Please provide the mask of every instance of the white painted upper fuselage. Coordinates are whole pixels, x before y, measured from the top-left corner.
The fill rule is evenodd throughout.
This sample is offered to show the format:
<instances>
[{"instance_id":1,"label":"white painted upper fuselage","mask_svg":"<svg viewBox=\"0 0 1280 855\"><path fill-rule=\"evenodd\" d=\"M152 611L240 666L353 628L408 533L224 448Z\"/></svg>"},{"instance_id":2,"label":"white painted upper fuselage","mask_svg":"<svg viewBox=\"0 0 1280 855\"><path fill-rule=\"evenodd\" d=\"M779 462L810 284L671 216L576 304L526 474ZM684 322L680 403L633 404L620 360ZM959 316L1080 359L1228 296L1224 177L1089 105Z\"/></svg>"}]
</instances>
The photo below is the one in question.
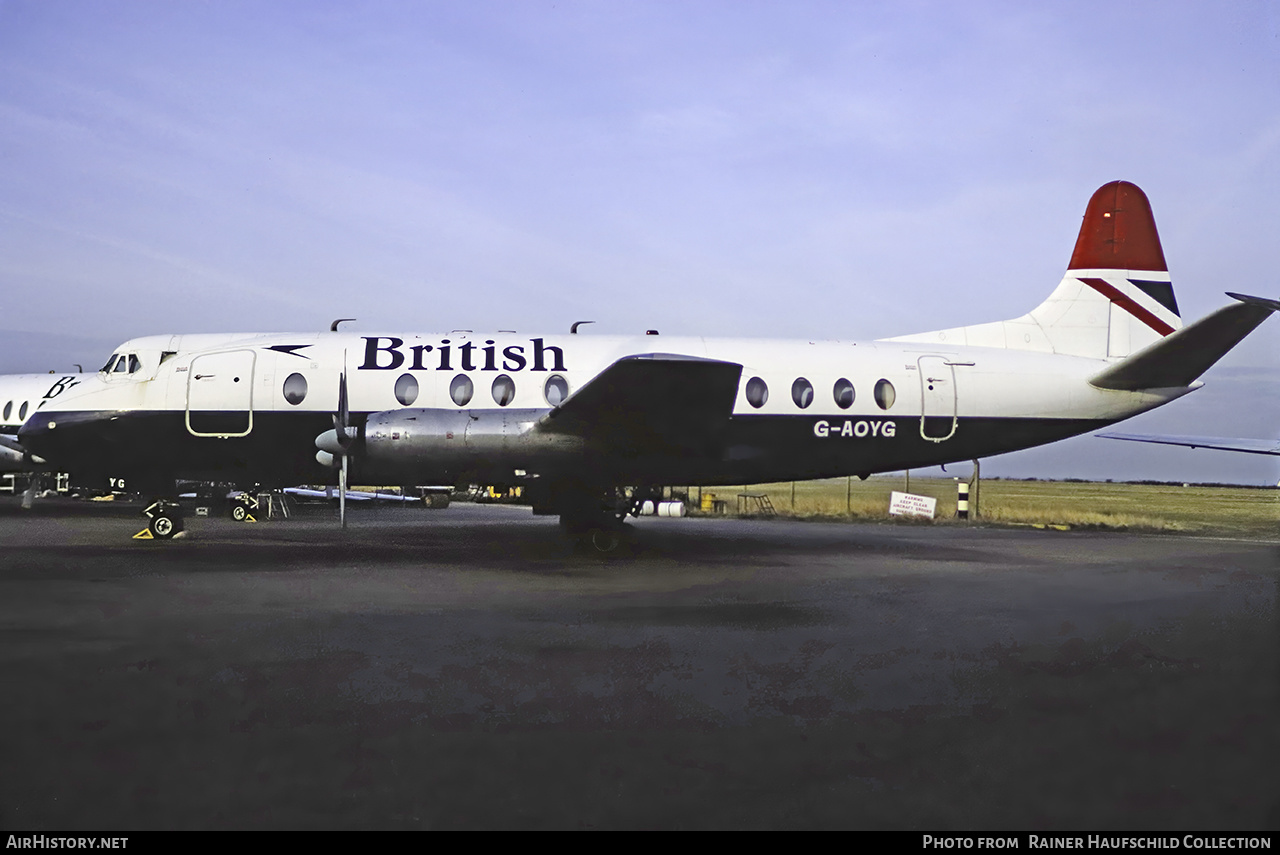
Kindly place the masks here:
<instances>
[{"instance_id":1,"label":"white painted upper fuselage","mask_svg":"<svg viewBox=\"0 0 1280 855\"><path fill-rule=\"evenodd\" d=\"M648 336L431 334L326 332L142 337L123 343L115 354L139 361L137 370L87 375L52 406L52 410L185 412L195 400L199 409L283 413L333 413L338 406L339 375L346 373L351 411L369 413L408 407L485 410L549 408L564 401L546 387L550 377L563 378L571 395L621 358L644 354L669 354L732 362L743 366L734 416L919 419L932 401L928 415L997 418L1078 419L1114 422L1167 402L1199 386L1122 392L1097 388L1087 381L1115 360L980 347L942 346L884 341L855 342ZM418 393L406 402L397 399L396 382L406 375L414 379ZM471 379L471 398L455 401L449 387L459 376ZM492 388L498 377L510 377L515 392L500 404ZM853 384L853 402L842 408L833 392L841 379ZM758 407L748 399L746 386L758 377L768 392ZM296 374L306 382L301 395L286 398L285 381ZM221 360L230 360L245 376L219 375ZM890 383L893 395L876 397L877 384ZM415 361L413 347L431 347Z\"/></svg>"}]
</instances>

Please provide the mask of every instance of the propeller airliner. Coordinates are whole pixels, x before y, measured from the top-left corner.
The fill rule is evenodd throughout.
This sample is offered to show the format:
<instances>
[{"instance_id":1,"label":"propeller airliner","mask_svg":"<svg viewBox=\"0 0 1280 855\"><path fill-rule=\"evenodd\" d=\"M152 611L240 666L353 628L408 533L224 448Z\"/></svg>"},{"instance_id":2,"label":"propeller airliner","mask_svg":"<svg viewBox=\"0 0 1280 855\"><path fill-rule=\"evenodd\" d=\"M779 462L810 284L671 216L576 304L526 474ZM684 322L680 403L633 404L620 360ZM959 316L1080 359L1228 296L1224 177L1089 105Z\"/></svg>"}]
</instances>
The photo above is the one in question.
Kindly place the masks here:
<instances>
[{"instance_id":1,"label":"propeller airliner","mask_svg":"<svg viewBox=\"0 0 1280 855\"><path fill-rule=\"evenodd\" d=\"M80 473L106 468L160 501L150 523L157 538L182 530L172 485L180 478L285 486L304 483L481 484L523 487L535 513L557 515L570 531L606 549L616 545L621 524L660 485L749 484L877 473L968 460L1031 447L1096 430L1175 400L1199 387L1201 375L1280 306L1280 301L1230 293L1233 302L1187 326L1183 323L1147 196L1132 183L1106 183L1091 197L1065 276L1036 308L1014 319L877 340L823 342L663 336L546 335L337 331L301 333L164 335L134 339L118 347L104 367L26 418L18 442L32 453Z\"/></svg>"}]
</instances>

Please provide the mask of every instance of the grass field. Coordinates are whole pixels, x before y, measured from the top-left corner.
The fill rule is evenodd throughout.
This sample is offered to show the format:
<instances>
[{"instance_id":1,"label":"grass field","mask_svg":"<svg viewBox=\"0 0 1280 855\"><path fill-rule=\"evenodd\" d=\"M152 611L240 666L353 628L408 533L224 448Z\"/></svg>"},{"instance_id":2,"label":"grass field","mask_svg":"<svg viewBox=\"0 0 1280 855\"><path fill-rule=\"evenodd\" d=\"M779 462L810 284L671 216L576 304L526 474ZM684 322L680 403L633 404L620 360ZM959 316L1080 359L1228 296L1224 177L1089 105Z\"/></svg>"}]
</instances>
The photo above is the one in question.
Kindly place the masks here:
<instances>
[{"instance_id":1,"label":"grass field","mask_svg":"<svg viewBox=\"0 0 1280 855\"><path fill-rule=\"evenodd\" d=\"M976 521L1000 524L1018 524L1272 536L1280 535L1280 488L1224 487L1054 481L982 480L978 490ZM891 490L906 491L904 475L876 476L865 481L842 479L742 486L705 487L701 491L727 503L727 514L758 514L759 504L755 499L739 499L741 493L765 494L779 516L836 520L887 520ZM909 492L938 499L934 524L966 524L956 519L957 486L955 480L912 478ZM695 509L699 495L697 488L690 489L690 509Z\"/></svg>"}]
</instances>

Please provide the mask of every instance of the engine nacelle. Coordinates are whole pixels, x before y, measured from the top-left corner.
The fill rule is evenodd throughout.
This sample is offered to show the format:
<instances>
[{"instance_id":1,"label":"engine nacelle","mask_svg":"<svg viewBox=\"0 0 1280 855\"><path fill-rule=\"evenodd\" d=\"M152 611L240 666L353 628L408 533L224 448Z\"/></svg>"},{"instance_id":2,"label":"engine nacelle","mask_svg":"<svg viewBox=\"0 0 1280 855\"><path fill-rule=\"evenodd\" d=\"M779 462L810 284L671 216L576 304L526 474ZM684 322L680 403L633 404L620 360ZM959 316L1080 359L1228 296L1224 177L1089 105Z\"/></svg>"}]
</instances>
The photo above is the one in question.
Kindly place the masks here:
<instances>
[{"instance_id":1,"label":"engine nacelle","mask_svg":"<svg viewBox=\"0 0 1280 855\"><path fill-rule=\"evenodd\" d=\"M8 472L11 471L23 471L30 468L30 464L25 455L21 450L0 444L0 471Z\"/></svg>"},{"instance_id":2,"label":"engine nacelle","mask_svg":"<svg viewBox=\"0 0 1280 855\"><path fill-rule=\"evenodd\" d=\"M0 472L11 472L30 471L36 469L43 468L47 461L40 457L30 454L19 444L6 436L0 438Z\"/></svg>"},{"instance_id":3,"label":"engine nacelle","mask_svg":"<svg viewBox=\"0 0 1280 855\"><path fill-rule=\"evenodd\" d=\"M538 421L547 410L451 410L410 408L371 414L365 424L362 463L376 471L415 476L422 483L453 483L464 474L480 475L498 481L511 478L516 470L543 472L580 453L583 445L581 438L536 430Z\"/></svg>"}]
</instances>

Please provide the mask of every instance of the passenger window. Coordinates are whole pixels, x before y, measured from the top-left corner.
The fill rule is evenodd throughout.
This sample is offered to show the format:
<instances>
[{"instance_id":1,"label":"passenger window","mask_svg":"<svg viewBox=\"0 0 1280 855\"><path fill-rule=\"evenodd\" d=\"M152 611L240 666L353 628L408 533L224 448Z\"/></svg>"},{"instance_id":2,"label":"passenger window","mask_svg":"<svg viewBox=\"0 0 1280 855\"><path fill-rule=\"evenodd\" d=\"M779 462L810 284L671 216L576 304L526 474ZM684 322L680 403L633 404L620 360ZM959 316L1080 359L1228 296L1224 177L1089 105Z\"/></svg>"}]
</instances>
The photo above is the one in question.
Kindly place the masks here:
<instances>
[{"instance_id":1,"label":"passenger window","mask_svg":"<svg viewBox=\"0 0 1280 855\"><path fill-rule=\"evenodd\" d=\"M13 401L10 401L5 404L3 411L3 420L7 422L11 415L13 407Z\"/></svg>"},{"instance_id":2,"label":"passenger window","mask_svg":"<svg viewBox=\"0 0 1280 855\"><path fill-rule=\"evenodd\" d=\"M474 387L470 378L462 373L453 378L450 385L450 397L457 406L464 406L469 403L473 396L474 392Z\"/></svg>"},{"instance_id":3,"label":"passenger window","mask_svg":"<svg viewBox=\"0 0 1280 855\"><path fill-rule=\"evenodd\" d=\"M504 407L511 403L514 398L515 392L515 386L514 382L510 376L503 374L495 378L492 387L492 395L495 402L500 406Z\"/></svg>"},{"instance_id":4,"label":"passenger window","mask_svg":"<svg viewBox=\"0 0 1280 855\"><path fill-rule=\"evenodd\" d=\"M552 375L546 382L544 388L544 397L548 404L554 407L558 406L568 397L568 383L561 375Z\"/></svg>"},{"instance_id":5,"label":"passenger window","mask_svg":"<svg viewBox=\"0 0 1280 855\"><path fill-rule=\"evenodd\" d=\"M833 391L834 400L837 406L842 409L847 409L854 403L855 397L855 391L852 383L844 378L840 378L835 384Z\"/></svg>"},{"instance_id":6,"label":"passenger window","mask_svg":"<svg viewBox=\"0 0 1280 855\"><path fill-rule=\"evenodd\" d=\"M874 388L874 397L877 404L881 409L887 410L892 407L896 399L896 392L891 382L886 379L880 379L876 384Z\"/></svg>"},{"instance_id":7,"label":"passenger window","mask_svg":"<svg viewBox=\"0 0 1280 855\"><path fill-rule=\"evenodd\" d=\"M400 376L397 380L394 387L394 393L397 400L404 406L411 406L416 400L419 393L419 385L416 379L410 374L407 373Z\"/></svg>"},{"instance_id":8,"label":"passenger window","mask_svg":"<svg viewBox=\"0 0 1280 855\"><path fill-rule=\"evenodd\" d=\"M748 381L745 391L745 395L748 402L751 406L758 409L766 403L768 398L768 391L767 384L760 377L753 377Z\"/></svg>"},{"instance_id":9,"label":"passenger window","mask_svg":"<svg viewBox=\"0 0 1280 855\"><path fill-rule=\"evenodd\" d=\"M812 403L814 392L813 388L809 381L805 378L801 377L796 379L793 383L791 392L794 403L801 409L807 408Z\"/></svg>"},{"instance_id":10,"label":"passenger window","mask_svg":"<svg viewBox=\"0 0 1280 855\"><path fill-rule=\"evenodd\" d=\"M25 420L26 416L28 410L29 402L23 402L18 411L18 420L21 421Z\"/></svg>"},{"instance_id":11,"label":"passenger window","mask_svg":"<svg viewBox=\"0 0 1280 855\"><path fill-rule=\"evenodd\" d=\"M305 399L308 389L308 385L305 377L299 373L293 373L288 376L285 381L283 387L283 395L286 401L291 405L297 406Z\"/></svg>"}]
</instances>

